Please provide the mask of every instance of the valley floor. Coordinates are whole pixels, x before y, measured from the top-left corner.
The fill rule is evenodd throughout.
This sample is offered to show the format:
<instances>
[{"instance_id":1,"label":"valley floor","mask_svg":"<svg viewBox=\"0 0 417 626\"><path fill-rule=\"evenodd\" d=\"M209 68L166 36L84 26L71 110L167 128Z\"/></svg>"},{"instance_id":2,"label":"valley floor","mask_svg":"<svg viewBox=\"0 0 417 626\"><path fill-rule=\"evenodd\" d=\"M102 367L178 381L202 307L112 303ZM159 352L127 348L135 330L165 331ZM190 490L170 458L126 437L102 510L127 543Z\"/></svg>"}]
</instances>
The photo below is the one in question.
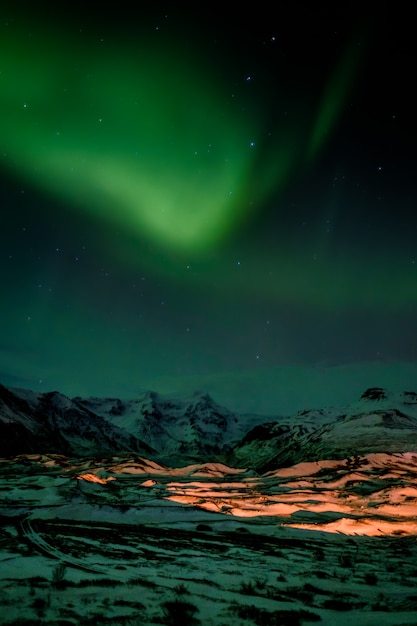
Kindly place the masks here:
<instances>
[{"instance_id":1,"label":"valley floor","mask_svg":"<svg viewBox=\"0 0 417 626\"><path fill-rule=\"evenodd\" d=\"M343 503L350 494L346 473L366 471L365 461L360 469L338 464L304 469L302 486L299 468L262 477L216 464L176 469L164 468L143 459L113 459L73 463L62 457L34 455L0 461L0 624L7 626L29 624L56 626L108 624L123 625L172 624L214 626L243 626L252 624L283 626L313 623L364 626L417 625L417 537L404 522L414 523L412 508L399 511L401 529L393 530L393 511L378 516L389 525L370 537L364 529L371 529L369 506L364 508L364 525L357 513L321 506L321 510L309 510L306 504L325 501L317 485L317 476L329 486L329 503L336 502L333 481L344 484ZM357 482L355 497L372 494L375 510L391 482L383 483L372 464L374 487ZM305 504L280 516L273 507L279 503L287 505L292 493L291 503ZM345 528L362 527L362 533L337 532L337 523L343 518L352 522ZM410 497L411 468L403 482L404 498ZM404 458L397 461L404 471ZM395 488L401 488L396 475Z\"/></svg>"}]
</instances>

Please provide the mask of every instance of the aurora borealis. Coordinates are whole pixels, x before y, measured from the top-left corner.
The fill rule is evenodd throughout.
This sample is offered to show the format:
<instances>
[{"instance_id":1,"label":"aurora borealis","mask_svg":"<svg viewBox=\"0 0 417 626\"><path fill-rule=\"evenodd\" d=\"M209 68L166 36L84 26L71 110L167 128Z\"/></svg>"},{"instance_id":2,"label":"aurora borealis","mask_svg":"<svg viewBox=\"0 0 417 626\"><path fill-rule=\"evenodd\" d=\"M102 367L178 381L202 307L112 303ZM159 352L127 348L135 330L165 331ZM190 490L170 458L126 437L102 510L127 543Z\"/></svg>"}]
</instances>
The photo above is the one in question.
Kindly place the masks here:
<instances>
[{"instance_id":1,"label":"aurora borealis","mask_svg":"<svg viewBox=\"0 0 417 626\"><path fill-rule=\"evenodd\" d=\"M145 37L126 44L121 36L101 48L95 40L79 41L63 24L58 37L53 29L22 20L8 24L2 39L2 103L4 110L1 127L2 141L11 169L43 189L108 222L119 224L129 232L146 236L160 245L195 254L213 245L248 212L278 191L293 169L314 156L330 133L347 96L359 55L353 44L344 54L345 58L335 64L334 76L323 82L323 95L316 112L299 114L291 122L279 125L270 138L268 148L264 148L269 128L264 119L268 114L267 98L251 95L244 104L235 101L225 74L219 73L215 60L187 58L177 32L165 39Z\"/></svg>"},{"instance_id":2,"label":"aurora borealis","mask_svg":"<svg viewBox=\"0 0 417 626\"><path fill-rule=\"evenodd\" d=\"M151 6L121 7L117 14L87 12L74 5L59 13L32 11L20 5L3 9L0 31L0 119L2 192L1 277L3 286L1 368L6 383L43 389L57 388L70 394L124 394L169 379L268 370L275 367L415 359L417 287L416 219L410 128L410 88L406 80L410 42L402 29L386 16L343 15L320 19L302 2L291 15L275 15L271 10L216 16L183 6L155 3Z\"/></svg>"}]
</instances>

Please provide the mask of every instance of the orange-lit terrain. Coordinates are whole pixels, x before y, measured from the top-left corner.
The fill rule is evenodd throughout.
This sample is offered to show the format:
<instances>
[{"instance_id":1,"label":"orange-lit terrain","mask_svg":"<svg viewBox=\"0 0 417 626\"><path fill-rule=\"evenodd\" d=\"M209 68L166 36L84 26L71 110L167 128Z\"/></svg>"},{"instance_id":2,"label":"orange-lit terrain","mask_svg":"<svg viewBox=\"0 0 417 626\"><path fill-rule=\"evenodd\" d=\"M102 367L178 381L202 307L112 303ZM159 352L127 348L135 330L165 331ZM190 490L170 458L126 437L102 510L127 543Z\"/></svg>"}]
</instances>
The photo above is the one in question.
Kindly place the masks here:
<instances>
[{"instance_id":1,"label":"orange-lit terrain","mask_svg":"<svg viewBox=\"0 0 417 626\"><path fill-rule=\"evenodd\" d=\"M364 457L303 463L258 475L250 470L230 468L220 463L195 464L172 468L141 457L125 456L75 461L62 455L23 455L0 462L1 531L0 554L0 602L3 610L0 623L9 626L20 624L113 624L201 624L209 626L260 624L307 624L314 621L327 625L394 626L417 624L417 597L414 590L417 583L417 453L371 454Z\"/></svg>"},{"instance_id":2,"label":"orange-lit terrain","mask_svg":"<svg viewBox=\"0 0 417 626\"><path fill-rule=\"evenodd\" d=\"M343 461L329 460L298 464L290 468L280 469L261 476L248 476L246 470L238 470L219 464L193 465L174 469L134 462L128 462L78 475L79 479L105 484L119 476L148 474L151 478L137 483L151 493L174 502L215 512L244 518L266 516L271 517L274 523L295 528L360 535L417 535L417 453L391 454L374 453L365 457ZM110 474L106 477L99 477L103 473Z\"/></svg>"}]
</instances>

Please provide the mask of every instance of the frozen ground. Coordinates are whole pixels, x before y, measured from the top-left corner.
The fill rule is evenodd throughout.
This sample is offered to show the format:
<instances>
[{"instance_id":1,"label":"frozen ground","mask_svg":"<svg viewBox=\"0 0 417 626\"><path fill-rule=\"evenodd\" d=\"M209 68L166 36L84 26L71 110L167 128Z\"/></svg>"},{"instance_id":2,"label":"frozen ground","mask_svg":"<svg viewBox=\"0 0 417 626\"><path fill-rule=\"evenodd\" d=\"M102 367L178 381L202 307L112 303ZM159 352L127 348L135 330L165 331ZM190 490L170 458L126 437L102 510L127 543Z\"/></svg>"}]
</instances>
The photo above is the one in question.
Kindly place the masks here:
<instances>
[{"instance_id":1,"label":"frozen ground","mask_svg":"<svg viewBox=\"0 0 417 626\"><path fill-rule=\"evenodd\" d=\"M263 475L214 463L170 469L142 458L113 458L73 462L61 456L28 455L0 461L0 624L96 625L199 624L213 626L325 624L368 626L417 624L417 454L376 454L339 461L328 460L285 468Z\"/></svg>"}]
</instances>

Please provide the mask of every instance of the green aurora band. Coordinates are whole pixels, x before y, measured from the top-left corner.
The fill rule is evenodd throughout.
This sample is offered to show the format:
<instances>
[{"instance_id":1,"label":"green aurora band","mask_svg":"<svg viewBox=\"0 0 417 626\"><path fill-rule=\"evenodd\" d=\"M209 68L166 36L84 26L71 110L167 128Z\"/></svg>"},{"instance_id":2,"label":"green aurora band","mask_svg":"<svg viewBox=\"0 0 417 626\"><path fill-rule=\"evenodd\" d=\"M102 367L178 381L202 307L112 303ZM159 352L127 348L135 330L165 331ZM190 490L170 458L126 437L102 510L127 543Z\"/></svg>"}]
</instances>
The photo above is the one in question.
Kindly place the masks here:
<instances>
[{"instance_id":1,"label":"green aurora band","mask_svg":"<svg viewBox=\"0 0 417 626\"><path fill-rule=\"evenodd\" d=\"M97 217L145 238L174 253L199 254L211 249L272 195L278 193L296 167L313 159L339 117L356 70L357 56L353 49L349 51L327 86L323 85L323 99L315 114L303 111L290 127L279 128L268 141L267 98L259 94L247 96L246 106L232 96L224 74L219 73L215 59L204 60L196 53L191 56L177 39L159 46L148 37L138 42L87 43L62 27L40 26L32 21L24 26L3 23L0 42L0 132L4 165L17 177L23 178L80 210L94 213Z\"/></svg>"}]
</instances>

